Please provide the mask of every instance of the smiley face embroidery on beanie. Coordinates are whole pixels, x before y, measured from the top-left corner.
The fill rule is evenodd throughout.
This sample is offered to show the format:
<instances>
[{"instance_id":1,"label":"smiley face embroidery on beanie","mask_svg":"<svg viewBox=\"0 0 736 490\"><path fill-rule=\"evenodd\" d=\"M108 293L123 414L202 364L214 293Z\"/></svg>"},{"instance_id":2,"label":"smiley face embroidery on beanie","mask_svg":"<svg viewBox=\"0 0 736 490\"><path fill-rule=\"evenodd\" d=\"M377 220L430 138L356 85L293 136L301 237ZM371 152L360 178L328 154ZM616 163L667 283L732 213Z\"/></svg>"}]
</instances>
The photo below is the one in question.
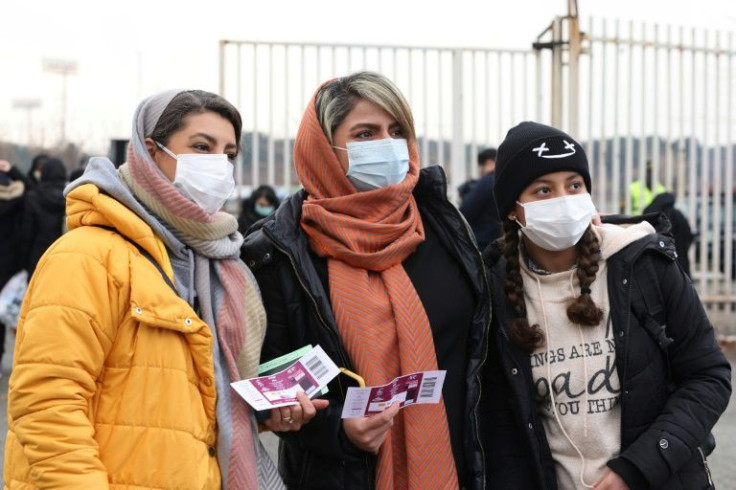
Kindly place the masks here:
<instances>
[{"instance_id":1,"label":"smiley face embroidery on beanie","mask_svg":"<svg viewBox=\"0 0 736 490\"><path fill-rule=\"evenodd\" d=\"M547 141L543 142L539 147L531 149L533 152L537 152L539 157L548 159L552 159L565 158L576 154L576 148L574 143L571 143L563 139L561 143L564 143L564 148L567 152L566 153L550 154L545 154L545 152L549 152L551 150L547 146Z\"/></svg>"}]
</instances>

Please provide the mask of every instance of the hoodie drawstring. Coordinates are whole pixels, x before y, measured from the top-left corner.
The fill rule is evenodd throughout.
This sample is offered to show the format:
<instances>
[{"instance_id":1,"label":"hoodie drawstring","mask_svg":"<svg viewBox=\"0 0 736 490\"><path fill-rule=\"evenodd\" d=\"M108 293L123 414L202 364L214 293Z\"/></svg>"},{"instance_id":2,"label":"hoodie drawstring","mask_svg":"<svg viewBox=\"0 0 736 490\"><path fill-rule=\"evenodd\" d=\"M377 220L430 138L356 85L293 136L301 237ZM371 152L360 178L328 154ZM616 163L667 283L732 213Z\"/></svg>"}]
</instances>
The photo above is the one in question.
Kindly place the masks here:
<instances>
[{"instance_id":1,"label":"hoodie drawstring","mask_svg":"<svg viewBox=\"0 0 736 490\"><path fill-rule=\"evenodd\" d=\"M594 488L594 486L585 482L584 477L586 461L584 456L581 451L571 438L562 424L556 407L554 395L554 383L551 374L551 366L548 358L546 363L547 367L547 375L549 387L549 393L553 414L558 425L561 431L578 455L582 463L579 478L582 485L587 488ZM541 281L535 277L541 305L545 334L547 341L547 348L549 352L553 350L550 337L545 303L543 299ZM585 360L587 356L583 347L583 353L584 369L587 371L586 364ZM587 373L585 374L586 382L585 391L587 396ZM587 406L583 408L587 412Z\"/></svg>"},{"instance_id":2,"label":"hoodie drawstring","mask_svg":"<svg viewBox=\"0 0 736 490\"><path fill-rule=\"evenodd\" d=\"M588 430L587 409L589 401L589 395L587 383L589 379L587 361L587 352L585 348L583 330L581 326L577 325L580 343L583 354L583 369L585 384L584 397L583 423L584 435L586 439L588 435ZM570 286L572 297L575 297L576 291L574 286L573 275L570 275Z\"/></svg>"}]
</instances>

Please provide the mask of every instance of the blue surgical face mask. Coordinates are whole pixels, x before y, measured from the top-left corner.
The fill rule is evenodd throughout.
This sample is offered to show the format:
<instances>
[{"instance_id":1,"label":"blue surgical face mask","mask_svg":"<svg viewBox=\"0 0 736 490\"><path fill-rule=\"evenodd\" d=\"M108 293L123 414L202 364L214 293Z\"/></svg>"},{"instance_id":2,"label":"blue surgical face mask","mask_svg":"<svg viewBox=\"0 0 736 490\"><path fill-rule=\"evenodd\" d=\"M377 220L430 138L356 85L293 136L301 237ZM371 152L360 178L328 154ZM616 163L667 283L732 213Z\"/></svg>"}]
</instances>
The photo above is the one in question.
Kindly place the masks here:
<instances>
[{"instance_id":1,"label":"blue surgical face mask","mask_svg":"<svg viewBox=\"0 0 736 490\"><path fill-rule=\"evenodd\" d=\"M256 214L262 217L266 217L270 215L275 211L275 207L273 206L264 206L257 204L254 205L254 210Z\"/></svg>"},{"instance_id":2,"label":"blue surgical face mask","mask_svg":"<svg viewBox=\"0 0 736 490\"><path fill-rule=\"evenodd\" d=\"M368 191L403 182L409 170L409 153L406 139L398 139L388 138L380 140L348 142L347 147L349 166L346 176L358 191Z\"/></svg>"}]
</instances>

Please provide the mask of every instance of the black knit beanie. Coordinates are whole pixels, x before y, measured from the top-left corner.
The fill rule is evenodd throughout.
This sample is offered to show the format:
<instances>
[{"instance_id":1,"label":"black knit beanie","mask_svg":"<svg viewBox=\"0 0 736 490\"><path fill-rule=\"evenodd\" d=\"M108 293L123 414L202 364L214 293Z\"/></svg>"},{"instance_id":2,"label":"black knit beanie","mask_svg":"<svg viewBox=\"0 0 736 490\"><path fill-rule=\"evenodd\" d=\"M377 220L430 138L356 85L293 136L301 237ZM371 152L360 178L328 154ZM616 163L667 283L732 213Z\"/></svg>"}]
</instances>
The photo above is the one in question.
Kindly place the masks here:
<instances>
[{"instance_id":1,"label":"black knit beanie","mask_svg":"<svg viewBox=\"0 0 736 490\"><path fill-rule=\"evenodd\" d=\"M573 171L579 173L584 179L588 192L592 190L587 158L582 146L568 134L556 128L533 122L523 122L508 131L504 140L498 148L495 171L494 196L499 215L503 220L508 215L523 190L535 180L545 174L561 171Z\"/></svg>"}]
</instances>

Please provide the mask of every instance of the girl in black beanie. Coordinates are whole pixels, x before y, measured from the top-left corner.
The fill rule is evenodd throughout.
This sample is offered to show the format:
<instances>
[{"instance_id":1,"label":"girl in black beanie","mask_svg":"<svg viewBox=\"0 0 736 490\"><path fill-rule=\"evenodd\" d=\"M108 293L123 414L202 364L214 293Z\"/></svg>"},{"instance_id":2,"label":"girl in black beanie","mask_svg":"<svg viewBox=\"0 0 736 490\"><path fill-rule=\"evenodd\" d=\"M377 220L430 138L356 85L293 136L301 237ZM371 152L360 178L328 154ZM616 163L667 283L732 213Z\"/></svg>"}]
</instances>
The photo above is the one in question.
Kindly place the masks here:
<instances>
[{"instance_id":1,"label":"girl in black beanie","mask_svg":"<svg viewBox=\"0 0 736 490\"><path fill-rule=\"evenodd\" d=\"M488 357L485 367L482 407L489 488L704 489L713 487L705 459L715 445L709 432L727 406L731 390L730 367L715 340L714 333L694 289L676 261L673 241L666 233L667 223L657 215L627 220L609 216L606 224L593 224L596 211L590 195L591 183L586 156L580 143L559 129L526 121L511 129L499 148L496 169L495 197L504 232L501 243L485 252L493 299L494 316Z\"/></svg>"}]
</instances>

